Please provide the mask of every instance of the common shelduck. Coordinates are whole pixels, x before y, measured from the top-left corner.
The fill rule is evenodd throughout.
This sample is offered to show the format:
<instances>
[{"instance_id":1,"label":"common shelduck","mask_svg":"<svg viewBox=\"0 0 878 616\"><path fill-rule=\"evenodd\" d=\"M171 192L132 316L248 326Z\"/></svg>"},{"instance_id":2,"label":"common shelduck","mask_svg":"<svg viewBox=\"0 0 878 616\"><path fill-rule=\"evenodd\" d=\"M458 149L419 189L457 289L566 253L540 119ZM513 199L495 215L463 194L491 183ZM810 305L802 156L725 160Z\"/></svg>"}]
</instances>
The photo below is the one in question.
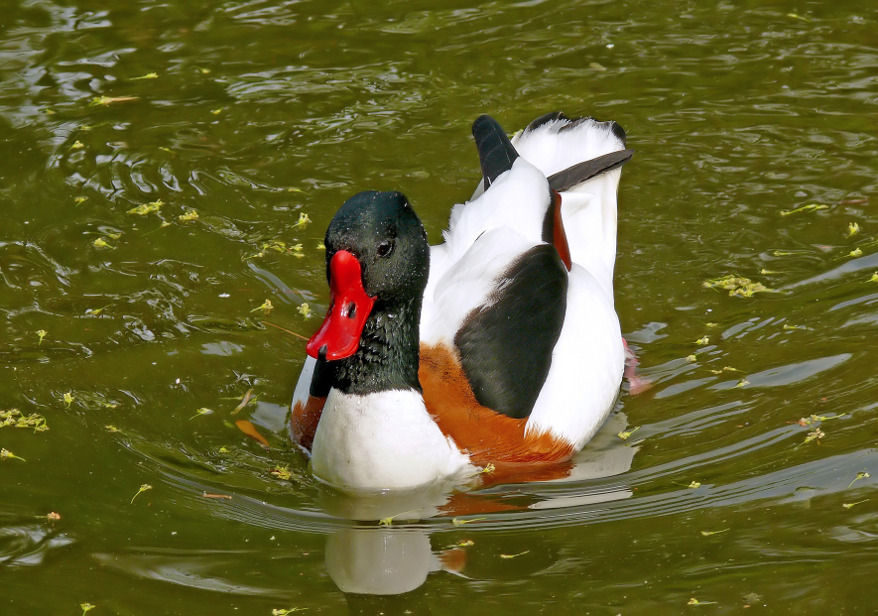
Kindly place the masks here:
<instances>
[{"instance_id":1,"label":"common shelduck","mask_svg":"<svg viewBox=\"0 0 878 616\"><path fill-rule=\"evenodd\" d=\"M551 113L537 119L510 140L493 118L482 115L472 126L484 176L471 200L453 207L443 244L429 248L424 228L406 197L398 192L360 192L345 202L333 218L325 235L327 277L332 296L325 320L306 346L308 355L296 388L291 412L291 435L310 454L313 473L327 483L352 491L411 488L442 479L459 480L482 469L536 467L564 463L592 437L614 406L623 374L625 351L612 296L616 243L616 193L622 166L632 155L625 147L625 133L618 124Z\"/></svg>"}]
</instances>

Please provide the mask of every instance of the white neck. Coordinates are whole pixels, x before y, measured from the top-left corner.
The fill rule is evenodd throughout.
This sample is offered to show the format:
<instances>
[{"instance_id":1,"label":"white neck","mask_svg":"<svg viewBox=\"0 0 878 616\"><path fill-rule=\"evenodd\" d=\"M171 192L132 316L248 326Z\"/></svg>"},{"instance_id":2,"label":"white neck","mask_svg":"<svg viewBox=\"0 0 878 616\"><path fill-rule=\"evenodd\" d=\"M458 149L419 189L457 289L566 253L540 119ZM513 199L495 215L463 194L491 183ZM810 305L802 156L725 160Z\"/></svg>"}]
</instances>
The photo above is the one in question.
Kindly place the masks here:
<instances>
[{"instance_id":1,"label":"white neck","mask_svg":"<svg viewBox=\"0 0 878 616\"><path fill-rule=\"evenodd\" d=\"M412 390L392 390L366 395L343 394L333 388L328 396L314 437L311 462L314 474L321 479L338 487L356 490L375 490L412 488L440 479L476 471L469 463L468 457L460 452L452 440L443 434L427 412L421 394Z\"/></svg>"}]
</instances>

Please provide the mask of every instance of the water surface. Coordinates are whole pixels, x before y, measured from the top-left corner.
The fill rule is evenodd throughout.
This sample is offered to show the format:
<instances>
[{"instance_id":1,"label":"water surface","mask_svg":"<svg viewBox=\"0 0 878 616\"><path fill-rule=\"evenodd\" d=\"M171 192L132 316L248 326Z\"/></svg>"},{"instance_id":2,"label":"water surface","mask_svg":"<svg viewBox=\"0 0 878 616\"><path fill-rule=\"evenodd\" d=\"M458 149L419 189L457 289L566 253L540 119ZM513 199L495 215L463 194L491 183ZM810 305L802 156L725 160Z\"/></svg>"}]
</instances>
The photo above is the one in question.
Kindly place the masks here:
<instances>
[{"instance_id":1,"label":"water surface","mask_svg":"<svg viewBox=\"0 0 878 616\"><path fill-rule=\"evenodd\" d=\"M742 4L485 2L130 2L11 0L0 17L0 312L0 410L39 415L50 429L0 427L0 446L19 457L0 461L0 606L9 614L80 614L88 602L96 614L270 614L275 609L306 609L308 613L509 613L616 614L739 613L747 605L777 614L873 613L878 607L878 490L878 478L876 344L878 325L878 11L868 2ZM284 414L304 355L303 342L273 326L308 335L327 304L320 238L342 200L363 188L400 189L407 194L437 242L451 205L468 197L480 173L468 126L480 113L492 113L510 132L554 109L619 121L637 155L622 173L615 299L622 327L652 388L634 395L625 387L610 425L581 456L578 476L562 482L494 487L469 494L463 515L442 514L443 495L422 495L417 515L382 501L366 516L318 486L283 431ZM768 288L745 297L703 283L731 274ZM246 418L270 441L269 452L234 427ZM374 521L377 511L401 513L388 528ZM233 416L243 394L258 396Z\"/></svg>"}]
</instances>

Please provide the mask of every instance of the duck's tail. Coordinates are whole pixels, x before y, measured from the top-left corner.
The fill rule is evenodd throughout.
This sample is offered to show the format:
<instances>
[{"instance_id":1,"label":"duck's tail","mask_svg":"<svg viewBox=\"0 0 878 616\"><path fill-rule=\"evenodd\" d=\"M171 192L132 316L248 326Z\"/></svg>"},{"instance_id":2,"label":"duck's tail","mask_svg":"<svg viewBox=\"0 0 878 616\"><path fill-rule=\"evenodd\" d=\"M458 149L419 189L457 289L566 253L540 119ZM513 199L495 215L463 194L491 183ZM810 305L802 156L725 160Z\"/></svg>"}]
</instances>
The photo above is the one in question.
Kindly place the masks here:
<instances>
[{"instance_id":1,"label":"duck's tail","mask_svg":"<svg viewBox=\"0 0 878 616\"><path fill-rule=\"evenodd\" d=\"M626 134L617 122L600 122L591 118L568 119L563 113L555 112L538 118L511 139L511 144L518 153L547 176L552 187L562 194L562 213L572 260L592 272L602 283L608 292L612 293L612 279L616 248L617 206L617 189L620 176L620 167L632 157L633 151L626 149Z\"/></svg>"}]
</instances>

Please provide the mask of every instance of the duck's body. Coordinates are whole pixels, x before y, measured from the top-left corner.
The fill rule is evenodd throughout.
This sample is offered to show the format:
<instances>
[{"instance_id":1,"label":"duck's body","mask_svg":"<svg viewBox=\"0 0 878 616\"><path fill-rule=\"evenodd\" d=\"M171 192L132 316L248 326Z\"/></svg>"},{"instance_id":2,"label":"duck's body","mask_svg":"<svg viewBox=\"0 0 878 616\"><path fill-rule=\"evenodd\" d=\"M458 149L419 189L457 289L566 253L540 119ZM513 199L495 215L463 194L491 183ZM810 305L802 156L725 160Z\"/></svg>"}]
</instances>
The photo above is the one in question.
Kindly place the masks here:
<instances>
[{"instance_id":1,"label":"duck's body","mask_svg":"<svg viewBox=\"0 0 878 616\"><path fill-rule=\"evenodd\" d=\"M309 355L295 394L291 425L294 438L311 452L313 473L330 483L352 489L409 488L443 478L464 475L487 465L556 464L566 461L590 439L613 407L624 368L624 347L613 303L612 279L615 254L617 168L630 157L619 125L585 120L570 121L557 113L538 119L510 142L495 122L485 115L473 125L485 179L469 203L454 206L444 243L427 250L423 229L404 197L398 193L359 193L342 207L327 232L327 265L334 298L325 322L309 344Z\"/></svg>"}]
</instances>

